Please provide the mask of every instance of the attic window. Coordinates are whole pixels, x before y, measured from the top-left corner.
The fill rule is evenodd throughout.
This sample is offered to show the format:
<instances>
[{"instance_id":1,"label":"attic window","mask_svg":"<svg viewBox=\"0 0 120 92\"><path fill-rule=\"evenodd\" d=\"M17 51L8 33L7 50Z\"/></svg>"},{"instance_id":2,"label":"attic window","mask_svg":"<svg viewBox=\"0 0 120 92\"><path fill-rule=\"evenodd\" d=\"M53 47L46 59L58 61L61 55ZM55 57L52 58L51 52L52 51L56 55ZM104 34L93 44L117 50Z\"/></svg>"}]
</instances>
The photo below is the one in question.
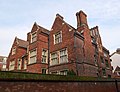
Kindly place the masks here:
<instances>
[{"instance_id":1,"label":"attic window","mask_svg":"<svg viewBox=\"0 0 120 92\"><path fill-rule=\"evenodd\" d=\"M13 56L16 52L16 47L12 48L12 54Z\"/></svg>"},{"instance_id":2,"label":"attic window","mask_svg":"<svg viewBox=\"0 0 120 92\"><path fill-rule=\"evenodd\" d=\"M37 33L35 31L33 34L32 32L31 39L31 43L35 42L36 40L37 42Z\"/></svg>"}]
</instances>

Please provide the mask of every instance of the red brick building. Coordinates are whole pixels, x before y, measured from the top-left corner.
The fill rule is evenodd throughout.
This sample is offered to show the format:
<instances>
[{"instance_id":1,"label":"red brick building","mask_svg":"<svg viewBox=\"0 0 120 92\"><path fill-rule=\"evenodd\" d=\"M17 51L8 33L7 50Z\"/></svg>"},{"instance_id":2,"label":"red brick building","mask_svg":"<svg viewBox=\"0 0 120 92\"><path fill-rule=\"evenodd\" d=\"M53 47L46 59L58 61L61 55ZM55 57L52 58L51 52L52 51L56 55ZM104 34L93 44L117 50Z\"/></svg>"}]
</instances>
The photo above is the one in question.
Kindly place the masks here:
<instances>
[{"instance_id":1,"label":"red brick building","mask_svg":"<svg viewBox=\"0 0 120 92\"><path fill-rule=\"evenodd\" d=\"M28 60L27 55L27 49L28 45L29 45L27 41L22 40L16 37L15 38L15 39L12 46L11 50L7 59L7 67L8 71L22 71L20 70L25 71L27 68L27 58Z\"/></svg>"},{"instance_id":2,"label":"red brick building","mask_svg":"<svg viewBox=\"0 0 120 92\"><path fill-rule=\"evenodd\" d=\"M41 73L45 73L45 74L47 73L48 65L48 42L49 32L48 30L44 28L39 26L39 25L36 24L38 23L34 23L32 30L27 35L27 41L29 42L28 53L28 63L27 72Z\"/></svg>"},{"instance_id":3,"label":"red brick building","mask_svg":"<svg viewBox=\"0 0 120 92\"><path fill-rule=\"evenodd\" d=\"M112 73L112 70L109 57L109 51L105 48L104 48L102 44L101 37L100 38L98 27L95 27L91 29L90 30L87 21L87 16L83 11L79 11L81 12L76 13L77 19L77 29L76 29L67 23L63 20L63 17L58 14L56 16L54 23L50 32L50 71L51 73L60 74L66 74L68 70L74 70L75 73L80 76L91 76L98 77L96 76L107 77L111 77Z\"/></svg>"},{"instance_id":4,"label":"red brick building","mask_svg":"<svg viewBox=\"0 0 120 92\"><path fill-rule=\"evenodd\" d=\"M87 15L82 11L76 13L77 21L77 28L72 27L70 24L66 23L61 15L57 14L54 22L50 31L34 23L32 30L27 35L27 43L29 43L29 44L23 55L24 56L26 57L27 63L27 72L44 73L67 75L68 71L74 71L75 74L79 76L85 76L104 77L111 77L112 73L111 63L110 62L109 55L109 51L104 47L103 47L101 39L98 28L97 26L93 28L89 29L89 26L87 22ZM7 61L13 60L11 53L9 56L10 60ZM10 66L9 62L8 62L8 66ZM16 53L20 53L22 52L18 52ZM16 70L17 66L15 66ZM13 47L11 48L14 48L14 44Z\"/></svg>"}]
</instances>

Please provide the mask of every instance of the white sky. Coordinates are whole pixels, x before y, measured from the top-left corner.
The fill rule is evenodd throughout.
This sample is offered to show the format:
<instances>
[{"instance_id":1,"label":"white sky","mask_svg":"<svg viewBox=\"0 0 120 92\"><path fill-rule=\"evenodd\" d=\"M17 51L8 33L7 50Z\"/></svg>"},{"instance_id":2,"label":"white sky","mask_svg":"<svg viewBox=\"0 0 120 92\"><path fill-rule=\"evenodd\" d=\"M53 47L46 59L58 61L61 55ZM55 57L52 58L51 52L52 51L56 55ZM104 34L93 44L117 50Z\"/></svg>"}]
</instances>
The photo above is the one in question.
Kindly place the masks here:
<instances>
[{"instance_id":1,"label":"white sky","mask_svg":"<svg viewBox=\"0 0 120 92\"><path fill-rule=\"evenodd\" d=\"M120 68L120 54L114 54L111 58L113 62L110 63L112 64L114 71L118 65Z\"/></svg>"},{"instance_id":2,"label":"white sky","mask_svg":"<svg viewBox=\"0 0 120 92\"><path fill-rule=\"evenodd\" d=\"M76 28L76 12L82 10L87 14L88 18L89 27L99 26L99 30L102 38L103 44L104 46L112 52L116 50L116 49L120 47L120 39L119 41L120 35L120 0L74 0L28 0L0 0L0 46L0 55L5 56L7 56L8 55L13 42L16 35L19 38L26 40L27 36L27 33L31 31L32 25L36 22L41 26L50 30L52 25L55 18L56 13L58 13L63 16L65 21L71 25Z\"/></svg>"}]
</instances>

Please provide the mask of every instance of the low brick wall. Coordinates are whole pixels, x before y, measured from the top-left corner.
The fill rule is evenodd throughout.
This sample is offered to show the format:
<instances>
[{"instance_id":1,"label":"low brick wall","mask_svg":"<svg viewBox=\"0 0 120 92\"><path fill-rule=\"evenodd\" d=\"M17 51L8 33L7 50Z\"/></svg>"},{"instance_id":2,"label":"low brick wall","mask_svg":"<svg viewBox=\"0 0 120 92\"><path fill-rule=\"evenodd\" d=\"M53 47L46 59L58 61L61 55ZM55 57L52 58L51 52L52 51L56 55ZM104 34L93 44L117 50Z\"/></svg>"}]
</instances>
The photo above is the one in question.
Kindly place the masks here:
<instances>
[{"instance_id":1,"label":"low brick wall","mask_svg":"<svg viewBox=\"0 0 120 92\"><path fill-rule=\"evenodd\" d=\"M120 92L116 89L120 89L120 82L110 81L82 81L76 82L78 81L74 82L56 81L39 81L25 80L27 81L23 80L1 80L0 83L0 92Z\"/></svg>"}]
</instances>

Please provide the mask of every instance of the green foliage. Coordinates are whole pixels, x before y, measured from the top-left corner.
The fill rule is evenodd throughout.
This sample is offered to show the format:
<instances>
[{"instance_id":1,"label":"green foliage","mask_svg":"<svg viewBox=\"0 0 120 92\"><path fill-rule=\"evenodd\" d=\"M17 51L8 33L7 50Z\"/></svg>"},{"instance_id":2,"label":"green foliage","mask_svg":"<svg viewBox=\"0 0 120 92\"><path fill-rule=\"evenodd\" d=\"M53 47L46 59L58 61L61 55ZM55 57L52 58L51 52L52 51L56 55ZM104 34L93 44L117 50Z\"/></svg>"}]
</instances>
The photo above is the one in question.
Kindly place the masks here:
<instances>
[{"instance_id":1,"label":"green foliage","mask_svg":"<svg viewBox=\"0 0 120 92\"><path fill-rule=\"evenodd\" d=\"M76 74L73 70L69 70L67 73L67 75L76 75Z\"/></svg>"},{"instance_id":2,"label":"green foliage","mask_svg":"<svg viewBox=\"0 0 120 92\"><path fill-rule=\"evenodd\" d=\"M61 75L57 75L43 74L32 73L18 72L4 72L0 71L0 80L33 80L48 81L99 81L104 79L102 79L93 77L80 76L82 77L78 76L70 76L75 74L74 71L71 71L67 74L70 74L65 76ZM108 80L106 79L105 79L104 80Z\"/></svg>"}]
</instances>

